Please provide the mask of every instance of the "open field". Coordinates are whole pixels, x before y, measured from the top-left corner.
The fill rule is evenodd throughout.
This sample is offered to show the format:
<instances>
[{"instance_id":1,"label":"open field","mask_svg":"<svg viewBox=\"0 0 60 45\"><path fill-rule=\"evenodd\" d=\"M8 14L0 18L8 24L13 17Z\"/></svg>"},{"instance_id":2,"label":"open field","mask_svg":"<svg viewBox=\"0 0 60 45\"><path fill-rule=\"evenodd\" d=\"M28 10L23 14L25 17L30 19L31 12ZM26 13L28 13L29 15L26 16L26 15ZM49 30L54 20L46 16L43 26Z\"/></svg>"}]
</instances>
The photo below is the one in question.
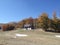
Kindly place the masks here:
<instances>
[{"instance_id":1,"label":"open field","mask_svg":"<svg viewBox=\"0 0 60 45\"><path fill-rule=\"evenodd\" d=\"M55 36L55 35L59 35L59 33L56 33L46 32L38 30L30 30L30 31L18 29L18 30L9 31L1 32L0 33L0 45L60 45L60 38L56 37ZM20 37L14 38L16 33L23 34L27 34L29 36L25 37Z\"/></svg>"}]
</instances>

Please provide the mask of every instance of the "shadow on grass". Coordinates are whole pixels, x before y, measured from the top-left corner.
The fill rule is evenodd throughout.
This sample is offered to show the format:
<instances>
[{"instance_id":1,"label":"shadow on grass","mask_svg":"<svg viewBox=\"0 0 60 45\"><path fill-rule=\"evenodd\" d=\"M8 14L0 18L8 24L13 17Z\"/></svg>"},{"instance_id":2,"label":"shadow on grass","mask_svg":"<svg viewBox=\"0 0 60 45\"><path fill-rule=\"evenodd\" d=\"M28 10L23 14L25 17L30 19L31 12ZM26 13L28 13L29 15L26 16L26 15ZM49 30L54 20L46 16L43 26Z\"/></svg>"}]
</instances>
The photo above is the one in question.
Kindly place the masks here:
<instances>
[{"instance_id":1,"label":"shadow on grass","mask_svg":"<svg viewBox=\"0 0 60 45\"><path fill-rule=\"evenodd\" d=\"M44 30L47 32L56 32L53 30Z\"/></svg>"},{"instance_id":2,"label":"shadow on grass","mask_svg":"<svg viewBox=\"0 0 60 45\"><path fill-rule=\"evenodd\" d=\"M52 30L46 30L44 31L49 32L60 33L60 31Z\"/></svg>"}]
</instances>

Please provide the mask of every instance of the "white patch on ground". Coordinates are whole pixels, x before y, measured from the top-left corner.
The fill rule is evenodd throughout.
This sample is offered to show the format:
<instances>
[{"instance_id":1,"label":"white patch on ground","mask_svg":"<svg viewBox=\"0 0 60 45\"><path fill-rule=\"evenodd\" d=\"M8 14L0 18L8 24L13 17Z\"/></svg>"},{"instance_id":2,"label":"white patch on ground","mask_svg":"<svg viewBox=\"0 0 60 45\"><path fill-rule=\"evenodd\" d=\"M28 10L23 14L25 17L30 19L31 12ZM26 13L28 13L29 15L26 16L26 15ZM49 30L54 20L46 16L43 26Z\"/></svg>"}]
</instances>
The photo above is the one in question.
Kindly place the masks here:
<instances>
[{"instance_id":1,"label":"white patch on ground","mask_svg":"<svg viewBox=\"0 0 60 45\"><path fill-rule=\"evenodd\" d=\"M60 39L60 35L55 35L55 37L59 37Z\"/></svg>"},{"instance_id":2,"label":"white patch on ground","mask_svg":"<svg viewBox=\"0 0 60 45\"><path fill-rule=\"evenodd\" d=\"M12 38L23 37L27 37L29 35L24 34L20 34L17 33L13 34L6 34L4 35Z\"/></svg>"},{"instance_id":3,"label":"white patch on ground","mask_svg":"<svg viewBox=\"0 0 60 45\"><path fill-rule=\"evenodd\" d=\"M15 34L14 38L21 37L25 37L29 35L24 34Z\"/></svg>"},{"instance_id":4,"label":"white patch on ground","mask_svg":"<svg viewBox=\"0 0 60 45\"><path fill-rule=\"evenodd\" d=\"M21 36L25 37L23 36L29 36L25 34L17 34L15 35L19 37Z\"/></svg>"}]
</instances>

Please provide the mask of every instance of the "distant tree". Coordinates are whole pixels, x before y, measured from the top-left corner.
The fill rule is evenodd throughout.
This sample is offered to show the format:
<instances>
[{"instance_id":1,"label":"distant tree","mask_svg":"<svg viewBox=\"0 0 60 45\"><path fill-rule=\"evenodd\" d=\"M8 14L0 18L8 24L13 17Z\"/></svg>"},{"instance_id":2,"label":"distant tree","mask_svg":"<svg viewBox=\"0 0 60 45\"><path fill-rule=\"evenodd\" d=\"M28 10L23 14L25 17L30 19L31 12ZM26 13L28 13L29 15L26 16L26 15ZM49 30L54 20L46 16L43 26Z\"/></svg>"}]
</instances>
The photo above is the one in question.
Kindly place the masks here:
<instances>
[{"instance_id":1,"label":"distant tree","mask_svg":"<svg viewBox=\"0 0 60 45\"><path fill-rule=\"evenodd\" d=\"M23 28L25 24L31 24L29 25L33 26L33 18L31 17L28 18L23 20L19 22L18 23L16 27L19 28Z\"/></svg>"},{"instance_id":2,"label":"distant tree","mask_svg":"<svg viewBox=\"0 0 60 45\"><path fill-rule=\"evenodd\" d=\"M60 22L57 16L56 17L56 12L54 12L53 15L53 20L52 18L53 22L52 27L55 31L55 32L59 32L60 30Z\"/></svg>"},{"instance_id":3,"label":"distant tree","mask_svg":"<svg viewBox=\"0 0 60 45\"><path fill-rule=\"evenodd\" d=\"M33 22L34 20L31 16L29 19L29 23L31 26L31 28L34 28L34 23Z\"/></svg>"},{"instance_id":4,"label":"distant tree","mask_svg":"<svg viewBox=\"0 0 60 45\"><path fill-rule=\"evenodd\" d=\"M38 28L38 25L37 18L33 20L33 22L34 28Z\"/></svg>"},{"instance_id":5,"label":"distant tree","mask_svg":"<svg viewBox=\"0 0 60 45\"><path fill-rule=\"evenodd\" d=\"M15 29L15 25L13 23L9 24L11 23L5 25L7 25L7 31L14 30Z\"/></svg>"},{"instance_id":6,"label":"distant tree","mask_svg":"<svg viewBox=\"0 0 60 45\"><path fill-rule=\"evenodd\" d=\"M23 28L24 22L25 21L22 21L18 22L18 23L16 27L19 28Z\"/></svg>"},{"instance_id":7,"label":"distant tree","mask_svg":"<svg viewBox=\"0 0 60 45\"><path fill-rule=\"evenodd\" d=\"M53 28L53 24L54 24L52 19L49 19L48 22L48 29L49 27L51 31Z\"/></svg>"},{"instance_id":8,"label":"distant tree","mask_svg":"<svg viewBox=\"0 0 60 45\"><path fill-rule=\"evenodd\" d=\"M47 14L46 13L42 13L42 14L38 19L38 27L43 29L46 30L47 30L48 26L48 21L49 19Z\"/></svg>"}]
</instances>

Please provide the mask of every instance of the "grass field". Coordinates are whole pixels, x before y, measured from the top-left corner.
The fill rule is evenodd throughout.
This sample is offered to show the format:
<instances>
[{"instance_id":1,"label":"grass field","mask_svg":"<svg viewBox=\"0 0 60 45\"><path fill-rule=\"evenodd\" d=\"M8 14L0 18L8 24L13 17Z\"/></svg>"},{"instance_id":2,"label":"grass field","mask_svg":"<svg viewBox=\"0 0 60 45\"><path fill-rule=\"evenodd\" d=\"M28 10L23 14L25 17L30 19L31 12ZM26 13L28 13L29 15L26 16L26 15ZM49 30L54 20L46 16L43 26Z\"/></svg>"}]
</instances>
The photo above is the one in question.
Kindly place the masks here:
<instances>
[{"instance_id":1,"label":"grass field","mask_svg":"<svg viewBox=\"0 0 60 45\"><path fill-rule=\"evenodd\" d=\"M60 45L60 38L55 37L55 35L59 35L59 33L46 32L38 30L30 30L30 31L18 29L18 30L9 31L1 32L0 33L0 45ZM23 34L27 34L29 36L25 37L20 37L14 38L14 37L16 33Z\"/></svg>"}]
</instances>

